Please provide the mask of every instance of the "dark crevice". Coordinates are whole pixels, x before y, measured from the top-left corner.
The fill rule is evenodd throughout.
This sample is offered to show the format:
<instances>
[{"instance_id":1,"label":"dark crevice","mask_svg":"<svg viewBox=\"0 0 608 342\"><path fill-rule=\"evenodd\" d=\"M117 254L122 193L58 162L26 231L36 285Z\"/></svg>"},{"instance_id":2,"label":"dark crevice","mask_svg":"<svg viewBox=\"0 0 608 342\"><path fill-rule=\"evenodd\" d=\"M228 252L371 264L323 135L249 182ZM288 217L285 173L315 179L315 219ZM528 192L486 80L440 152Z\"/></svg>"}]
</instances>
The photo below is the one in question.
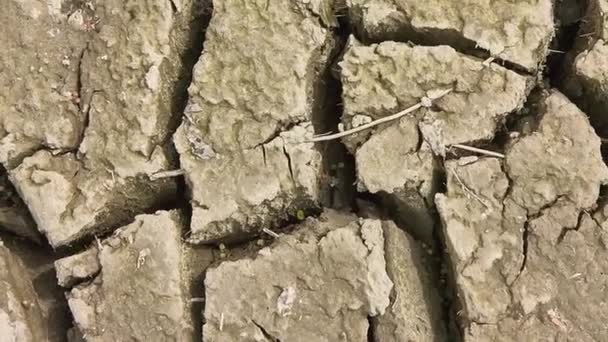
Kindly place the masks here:
<instances>
[{"instance_id":1,"label":"dark crevice","mask_svg":"<svg viewBox=\"0 0 608 342\"><path fill-rule=\"evenodd\" d=\"M547 59L546 68L544 71L544 75L551 87L560 86L565 75L564 70L568 69L573 62L578 49L575 48L575 44L584 20L585 11L587 7L587 0L556 0L554 3L554 12L556 33L550 44L550 53Z\"/></svg>"},{"instance_id":2,"label":"dark crevice","mask_svg":"<svg viewBox=\"0 0 608 342\"><path fill-rule=\"evenodd\" d=\"M459 313L462 309L462 304L458 299L457 293L456 276L448 251L443 224L439 215L435 210L433 214L435 218L436 225L433 231L433 253L436 258L435 262L436 276L438 279L438 284L437 288L442 298L442 320L445 324L444 328L450 341L459 342L463 340L463 332L464 324L460 324L459 320L465 317L459 317ZM445 167L441 167L442 172L436 176L439 178L436 193L447 194L447 175L445 172Z\"/></svg>"},{"instance_id":3,"label":"dark crevice","mask_svg":"<svg viewBox=\"0 0 608 342\"><path fill-rule=\"evenodd\" d=\"M66 288L66 290L70 291L69 290L80 285L87 284L91 283L94 280L102 273L101 269L96 272L86 277L78 279L71 283Z\"/></svg>"},{"instance_id":4,"label":"dark crevice","mask_svg":"<svg viewBox=\"0 0 608 342\"><path fill-rule=\"evenodd\" d=\"M82 82L83 75L84 73L82 64L86 53L88 49L89 43L87 43L84 49L80 53L77 65L76 74L76 89L77 95L75 99L74 98L75 103L79 109L79 113L83 113L83 94L84 88Z\"/></svg>"},{"instance_id":5,"label":"dark crevice","mask_svg":"<svg viewBox=\"0 0 608 342\"><path fill-rule=\"evenodd\" d=\"M335 36L335 46L329 57L329 61L326 68L322 72L320 84L316 86L314 97L315 101L312 121L315 133L336 132L343 114L342 95L342 84L339 76L336 72L348 38L351 32L351 28L345 16L345 8L337 13L338 27L333 29ZM355 180L354 159L339 140L315 143L316 148L322 155L322 165L320 186L321 190L321 202L323 206L335 209L351 209L353 204L355 191L354 184Z\"/></svg>"},{"instance_id":6,"label":"dark crevice","mask_svg":"<svg viewBox=\"0 0 608 342\"><path fill-rule=\"evenodd\" d=\"M355 29L353 33L357 39L365 45L378 44L387 41L391 41L408 43L420 46L439 46L448 45L458 52L465 55L482 60L487 60L491 55L489 51L479 47L476 42L466 38L458 31L451 29L427 29L423 31L419 31L408 25L404 25L395 31L384 31L381 38L367 36L355 23ZM531 71L515 63L496 57L495 56L493 62L498 64L505 68L524 76L534 75Z\"/></svg>"},{"instance_id":7,"label":"dark crevice","mask_svg":"<svg viewBox=\"0 0 608 342\"><path fill-rule=\"evenodd\" d=\"M445 331L452 341L461 342L462 331L456 321L457 317L456 313L459 309L456 297L455 277L453 276L445 244L438 214L434 208L427 208L435 223L430 242L428 238L421 240L411 233L408 224L404 224L397 213L390 209L380 195L368 193L358 193L354 212L359 216L385 220L391 220L396 223L398 227L408 233L410 238L428 255L425 264L416 265L419 272L429 272L433 283L436 287L424 288L423 295L432 315L438 315L431 323L431 327L436 332L435 336L445 336L441 333ZM434 312L430 299L433 295L431 291L436 291L441 300L440 307L441 312ZM437 193L445 193L446 189L445 182L445 174L441 172L438 176ZM421 261L419 257L413 260Z\"/></svg>"},{"instance_id":8,"label":"dark crevice","mask_svg":"<svg viewBox=\"0 0 608 342\"><path fill-rule=\"evenodd\" d=\"M52 263L59 258L59 257L48 243L41 244L36 244L21 237L16 237L4 232L0 232L0 240L5 247L20 260L22 264L26 267L32 278L31 284L41 308L45 307L45 310L49 310L47 316L43 319L48 321L49 333L49 341L63 341L72 324L71 314L63 290L57 283L55 270Z\"/></svg>"},{"instance_id":9,"label":"dark crevice","mask_svg":"<svg viewBox=\"0 0 608 342\"><path fill-rule=\"evenodd\" d=\"M367 341L370 342L381 342L376 339L375 332L375 325L374 318L370 316L367 317L368 322Z\"/></svg>"},{"instance_id":10,"label":"dark crevice","mask_svg":"<svg viewBox=\"0 0 608 342\"><path fill-rule=\"evenodd\" d=\"M190 9L190 13L182 13L178 15L187 17L183 19L188 21L189 34L183 45L189 47L181 57L181 66L177 78L177 82L170 97L171 101L170 105L172 116L169 122L169 129L164 144L169 152L174 169L181 169L179 157L175 146L172 139L175 132L182 122L188 101L188 88L192 82L193 78L193 69L203 52L205 37L205 33L211 18L212 8L212 0L195 1ZM189 229L192 216L191 196L186 177L184 175L176 177L177 189L176 193L177 197L165 203L165 209L179 209L183 220L183 226L182 237L185 239L190 233ZM173 10L175 16L178 12L174 0L170 0ZM200 340L202 335L199 333L195 341Z\"/></svg>"},{"instance_id":11,"label":"dark crevice","mask_svg":"<svg viewBox=\"0 0 608 342\"><path fill-rule=\"evenodd\" d=\"M295 186L295 183L294 172L293 172L291 156L289 154L285 146L283 146L283 151L285 158L286 156L289 171L291 179Z\"/></svg>"},{"instance_id":12,"label":"dark crevice","mask_svg":"<svg viewBox=\"0 0 608 342\"><path fill-rule=\"evenodd\" d=\"M178 10L174 0L169 0L172 11L174 14L178 12Z\"/></svg>"},{"instance_id":13,"label":"dark crevice","mask_svg":"<svg viewBox=\"0 0 608 342\"><path fill-rule=\"evenodd\" d=\"M568 233L569 232L574 231L578 231L581 226L584 217L586 216L590 218L600 229L602 228L601 224L593 217L593 215L586 210L582 210L579 214L576 225L573 227L562 227L562 230L558 236L556 244L559 245L561 244Z\"/></svg>"},{"instance_id":14,"label":"dark crevice","mask_svg":"<svg viewBox=\"0 0 608 342\"><path fill-rule=\"evenodd\" d=\"M281 136L281 133L288 131L289 131L296 126L304 122L303 120L298 120L294 121L291 121L287 123L279 123L276 128L274 132L267 138L263 141L262 142L255 145L252 147L244 149L246 150L252 150L260 147L270 143L271 142Z\"/></svg>"},{"instance_id":15,"label":"dark crevice","mask_svg":"<svg viewBox=\"0 0 608 342\"><path fill-rule=\"evenodd\" d=\"M522 235L522 243L523 241L522 251L523 257L518 274L515 278L513 282L514 284L525 269L528 257L529 235L529 221L530 223L529 219L524 225L524 227Z\"/></svg>"}]
</instances>

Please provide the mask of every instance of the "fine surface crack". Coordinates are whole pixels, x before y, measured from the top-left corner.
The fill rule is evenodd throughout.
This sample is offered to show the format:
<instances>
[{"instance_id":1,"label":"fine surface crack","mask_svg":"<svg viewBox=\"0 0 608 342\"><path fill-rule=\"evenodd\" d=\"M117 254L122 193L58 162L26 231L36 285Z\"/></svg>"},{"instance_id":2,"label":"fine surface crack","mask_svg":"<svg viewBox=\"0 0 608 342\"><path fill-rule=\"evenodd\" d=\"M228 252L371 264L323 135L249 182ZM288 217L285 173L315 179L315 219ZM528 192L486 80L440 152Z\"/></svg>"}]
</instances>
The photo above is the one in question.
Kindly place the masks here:
<instances>
[{"instance_id":1,"label":"fine surface crack","mask_svg":"<svg viewBox=\"0 0 608 342\"><path fill-rule=\"evenodd\" d=\"M280 342L282 341L278 338L269 333L263 326L259 324L254 320L250 321L259 329L267 340L274 342Z\"/></svg>"},{"instance_id":2,"label":"fine surface crack","mask_svg":"<svg viewBox=\"0 0 608 342\"><path fill-rule=\"evenodd\" d=\"M283 146L283 152L287 160L289 171L292 182L296 183L295 182L295 180L292 165L292 161L290 156L285 146Z\"/></svg>"}]
</instances>

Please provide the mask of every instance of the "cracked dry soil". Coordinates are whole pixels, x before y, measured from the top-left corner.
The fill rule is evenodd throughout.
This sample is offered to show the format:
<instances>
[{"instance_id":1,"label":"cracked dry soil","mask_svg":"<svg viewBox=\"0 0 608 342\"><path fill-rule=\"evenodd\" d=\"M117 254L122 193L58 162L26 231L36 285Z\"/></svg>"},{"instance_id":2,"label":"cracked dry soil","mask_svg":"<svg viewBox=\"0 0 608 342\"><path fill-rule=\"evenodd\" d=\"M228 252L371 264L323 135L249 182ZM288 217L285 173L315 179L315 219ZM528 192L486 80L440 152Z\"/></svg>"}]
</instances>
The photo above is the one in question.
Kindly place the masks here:
<instances>
[{"instance_id":1,"label":"cracked dry soil","mask_svg":"<svg viewBox=\"0 0 608 342\"><path fill-rule=\"evenodd\" d=\"M605 163L608 126L608 0L426 0L4 0L0 18L0 342L117 341L390 341L608 341L608 168ZM331 141L311 142L315 135L352 129L420 103L424 105L402 118ZM434 101L427 99L444 90L452 91Z\"/></svg>"}]
</instances>

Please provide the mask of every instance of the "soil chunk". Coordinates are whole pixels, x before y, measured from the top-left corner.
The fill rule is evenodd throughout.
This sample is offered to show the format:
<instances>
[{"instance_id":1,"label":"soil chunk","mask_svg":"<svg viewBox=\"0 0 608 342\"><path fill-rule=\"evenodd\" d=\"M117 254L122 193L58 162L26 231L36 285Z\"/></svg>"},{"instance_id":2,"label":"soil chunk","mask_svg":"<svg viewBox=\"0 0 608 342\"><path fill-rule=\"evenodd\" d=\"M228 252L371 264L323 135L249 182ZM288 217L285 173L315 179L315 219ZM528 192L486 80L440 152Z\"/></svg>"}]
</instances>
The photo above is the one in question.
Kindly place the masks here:
<instances>
[{"instance_id":1,"label":"soil chunk","mask_svg":"<svg viewBox=\"0 0 608 342\"><path fill-rule=\"evenodd\" d=\"M598 199L600 186L608 181L608 169L601 159L600 142L585 114L558 91L550 91L536 104L538 124L533 131L515 138L508 144L504 161L493 158L464 158L446 163L448 193L437 195L436 201L444 226L448 248L465 317L471 322L465 329L465 341L559 339L566 336L583 341L592 341L606 336L602 307L606 305L596 293L603 285L595 278L604 272L604 258L597 256L606 250L602 240L603 208L591 215Z\"/></svg>"},{"instance_id":2,"label":"soil chunk","mask_svg":"<svg viewBox=\"0 0 608 342\"><path fill-rule=\"evenodd\" d=\"M65 333L68 329L67 310L62 291L54 282L55 277L52 266L49 261L51 257L48 252L21 242L7 235L0 240L0 341L19 341L30 342L41 341L60 342L65 341Z\"/></svg>"},{"instance_id":3,"label":"soil chunk","mask_svg":"<svg viewBox=\"0 0 608 342\"><path fill-rule=\"evenodd\" d=\"M348 0L349 13L359 33L369 40L375 41L388 40L406 41L410 40L430 45L445 44L464 50L479 48L489 51L491 55L520 66L530 71L534 71L543 64L548 51L549 44L554 35L553 4L551 0L518 1L502 0L489 2L481 0L448 1L442 0L427 1L411 0Z\"/></svg>"},{"instance_id":4,"label":"soil chunk","mask_svg":"<svg viewBox=\"0 0 608 342\"><path fill-rule=\"evenodd\" d=\"M4 22L18 30L43 29L28 34L2 35L13 44L36 45L36 57L17 59L54 76L51 78L39 77L33 72L19 71L26 75L31 74L36 80L24 79L26 88L10 87L9 96L23 98L24 104L3 111L4 126L32 130L26 134L12 131L2 140L0 149L9 149L26 144L30 148L7 153L14 157L3 161L9 168L12 181L30 210L39 228L54 247L64 246L84 236L102 231L129 221L136 214L157 206L175 195L175 181L166 179L153 181L149 178L157 172L174 168L166 146L174 113L173 101L178 83L193 13L193 1L183 1L174 9L171 1L152 3L144 1L125 2L114 0L95 4L89 3L58 9L59 15L50 7L31 9L26 13L10 0L15 12L8 13ZM35 122L27 123L29 117L36 117ZM28 13L34 16L27 20L22 20ZM26 102L35 102L37 106L28 106ZM17 156L26 156L21 163ZM40 112L49 117L39 118ZM62 35L48 38L52 33ZM58 108L48 103L59 103ZM59 24L49 24L56 19Z\"/></svg>"},{"instance_id":5,"label":"soil chunk","mask_svg":"<svg viewBox=\"0 0 608 342\"><path fill-rule=\"evenodd\" d=\"M189 89L190 96L183 123L174 137L191 195L192 210L191 241L204 243L240 239L260 230L262 226L270 227L286 222L287 217L294 217L298 210L309 211L317 207L320 167L320 154L311 143L302 143L311 138L314 132L311 122L321 113L315 103L322 88L321 79L335 43L326 14L331 12L333 1L271 1L248 4L235 0L215 1L213 15L206 34L204 52L194 70L193 81Z\"/></svg>"},{"instance_id":6,"label":"soil chunk","mask_svg":"<svg viewBox=\"0 0 608 342\"><path fill-rule=\"evenodd\" d=\"M391 42L363 46L352 39L340 64L343 89L344 114L341 122L345 129L398 112L415 104L434 91L453 88L452 92L437 101L429 108L422 108L394 123L346 137L343 141L355 156L357 171L357 190L380 194L387 205L394 207L406 226L410 227L417 238L427 241L431 241L434 221L429 208L433 206L433 197L437 190L440 167L432 154L444 155L448 145L459 143L470 143L492 139L499 124L511 113L521 108L525 101L531 79L494 64L484 65L483 61L459 53L447 46L427 47Z\"/></svg>"},{"instance_id":7,"label":"soil chunk","mask_svg":"<svg viewBox=\"0 0 608 342\"><path fill-rule=\"evenodd\" d=\"M85 336L87 341L125 340L129 338L140 339L185 341L191 339L194 331L191 312L191 283L194 279L193 268L204 271L205 262L192 263L199 260L193 256L206 254L206 250L196 254L183 245L181 238L183 226L179 211L160 211L154 214L137 216L134 222L117 230L113 236L100 242L98 255L101 271L93 280L75 287L67 294L68 302L78 329Z\"/></svg>"}]
</instances>

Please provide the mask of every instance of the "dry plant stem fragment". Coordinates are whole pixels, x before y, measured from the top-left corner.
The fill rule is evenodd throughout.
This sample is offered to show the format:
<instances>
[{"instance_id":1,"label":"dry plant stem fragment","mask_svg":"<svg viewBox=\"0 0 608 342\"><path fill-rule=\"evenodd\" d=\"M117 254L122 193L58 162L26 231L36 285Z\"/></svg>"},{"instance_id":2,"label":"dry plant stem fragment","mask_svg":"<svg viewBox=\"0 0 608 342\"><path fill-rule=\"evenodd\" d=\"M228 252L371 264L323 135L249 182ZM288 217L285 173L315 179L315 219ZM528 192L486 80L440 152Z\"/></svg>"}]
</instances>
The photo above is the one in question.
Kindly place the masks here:
<instances>
[{"instance_id":1,"label":"dry plant stem fragment","mask_svg":"<svg viewBox=\"0 0 608 342\"><path fill-rule=\"evenodd\" d=\"M28 51L39 51L38 55L18 59L16 63L27 62L34 69L26 70L20 64L12 68L26 77L24 87L8 87L9 100L0 102L19 104L1 111L4 128L0 130L0 151L6 151L1 162L10 169L10 178L30 210L40 230L54 247L64 246L86 236L129 221L135 214L157 206L175 195L175 179L150 180L149 175L173 168L165 146L174 109L171 102L182 66L181 62L193 17L192 1L182 1L175 12L170 1L154 3L141 0L130 2L111 0L95 4L60 8L10 0L2 14L8 27L29 32L19 37L18 44L37 47ZM58 103L57 111L40 110L36 104ZM40 112L49 116L32 123L26 121ZM28 132L14 131L12 127L28 128ZM12 39L8 34L1 39Z\"/></svg>"},{"instance_id":2,"label":"dry plant stem fragment","mask_svg":"<svg viewBox=\"0 0 608 342\"><path fill-rule=\"evenodd\" d=\"M312 118L318 115L315 103L318 92L323 92L322 74L327 66L329 55L334 47L334 34L322 19L324 10L333 6L333 0L311 2L299 0L258 2L250 4L235 0L214 1L213 15L207 31L203 54L195 67L184 120L174 137L187 184L192 195L192 216L190 241L196 243L223 242L242 239L260 232L263 227L272 228L286 222L300 210L307 212L317 211L320 179L321 155L309 141L313 135Z\"/></svg>"},{"instance_id":3,"label":"dry plant stem fragment","mask_svg":"<svg viewBox=\"0 0 608 342\"><path fill-rule=\"evenodd\" d=\"M427 97L423 97L420 102L404 110L392 115L378 119L369 123L361 125L346 131L334 134L327 134L317 135L313 137L312 142L316 142L327 141L341 138L376 126L388 122L396 120L421 108L431 106L433 101L446 95L453 90L452 89L448 89L442 91L433 97L431 98Z\"/></svg>"}]
</instances>

